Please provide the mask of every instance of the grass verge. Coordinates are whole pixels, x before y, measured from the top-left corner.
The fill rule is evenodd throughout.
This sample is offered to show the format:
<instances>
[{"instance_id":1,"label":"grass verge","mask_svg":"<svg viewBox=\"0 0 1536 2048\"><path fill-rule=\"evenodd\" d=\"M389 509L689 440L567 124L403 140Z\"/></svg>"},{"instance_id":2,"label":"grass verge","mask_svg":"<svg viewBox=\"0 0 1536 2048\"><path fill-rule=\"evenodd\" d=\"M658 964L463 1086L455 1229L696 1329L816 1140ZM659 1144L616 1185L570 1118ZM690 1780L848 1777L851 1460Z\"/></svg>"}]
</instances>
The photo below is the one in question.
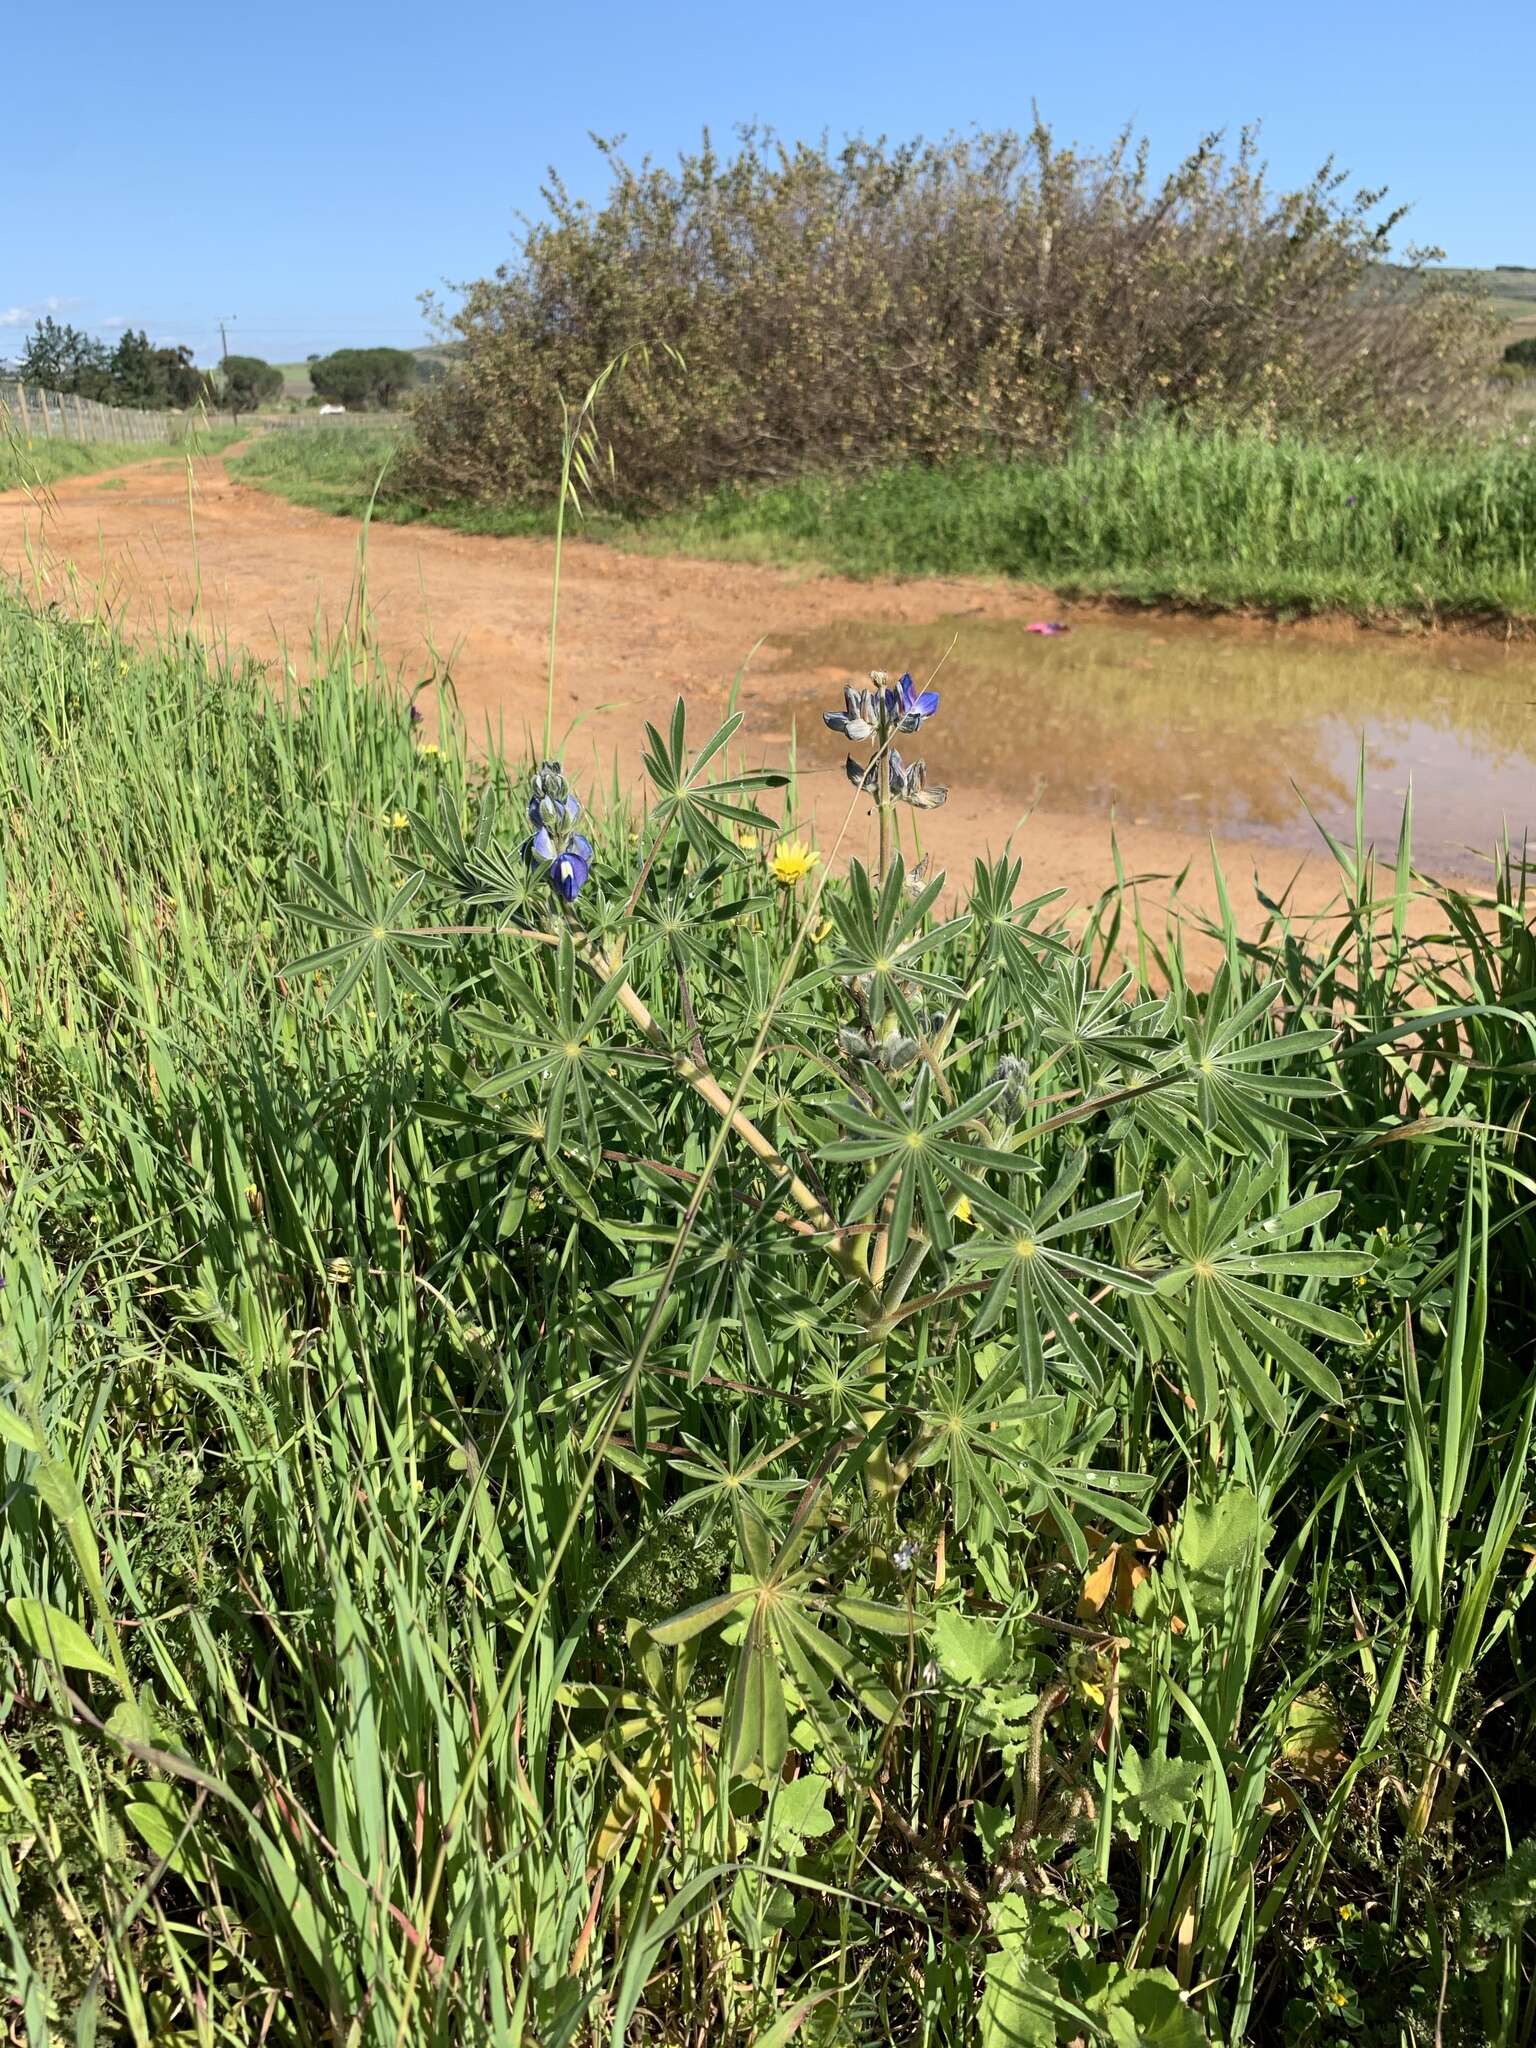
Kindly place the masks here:
<instances>
[{"instance_id":1,"label":"grass verge","mask_svg":"<svg viewBox=\"0 0 1536 2048\"><path fill-rule=\"evenodd\" d=\"M0 435L0 489L45 487L67 479L154 460L217 453L238 438L234 428L215 427L193 433L181 440L136 444L73 442L58 440L21 441L18 437Z\"/></svg>"},{"instance_id":2,"label":"grass verge","mask_svg":"<svg viewBox=\"0 0 1536 2048\"><path fill-rule=\"evenodd\" d=\"M1300 614L1337 611L1368 618L1536 623L1536 451L1514 441L1452 453L1348 451L1313 442L1220 432L1197 435L1154 424L1082 445L1062 462L896 470L861 480L812 480L751 493L726 492L683 510L643 520L601 514L588 525L590 536L627 546L771 563L792 561L851 576L988 575L1042 583L1062 593L1184 607ZM359 433L346 437L292 436L237 459L237 473L302 503L359 517L396 440ZM549 531L552 520L543 508L429 504L391 490L386 468L376 516L507 535Z\"/></svg>"},{"instance_id":3,"label":"grass verge","mask_svg":"<svg viewBox=\"0 0 1536 2048\"><path fill-rule=\"evenodd\" d=\"M1338 845L1339 904L1315 930L1276 910L1203 994L1185 980L1176 939L1141 938L1160 997L1100 971L1124 907L1110 898L1079 945L1000 860L940 913L934 891L761 851L753 805L794 804L690 746L682 712L651 738L649 815L578 816L558 774L468 757L450 720L429 746L359 648L340 646L291 701L174 637L149 650L0 598L0 1578L0 1913L7 2036L36 2048L67 2038L325 2045L857 2042L1522 2042L1533 2017L1531 1342L1536 1236L1528 1109L1536 967L1522 871L1507 862L1496 902L1441 895L1433 938L1409 939L1410 848L1381 883L1362 846ZM530 801L579 883L563 901L526 857Z\"/></svg>"}]
</instances>

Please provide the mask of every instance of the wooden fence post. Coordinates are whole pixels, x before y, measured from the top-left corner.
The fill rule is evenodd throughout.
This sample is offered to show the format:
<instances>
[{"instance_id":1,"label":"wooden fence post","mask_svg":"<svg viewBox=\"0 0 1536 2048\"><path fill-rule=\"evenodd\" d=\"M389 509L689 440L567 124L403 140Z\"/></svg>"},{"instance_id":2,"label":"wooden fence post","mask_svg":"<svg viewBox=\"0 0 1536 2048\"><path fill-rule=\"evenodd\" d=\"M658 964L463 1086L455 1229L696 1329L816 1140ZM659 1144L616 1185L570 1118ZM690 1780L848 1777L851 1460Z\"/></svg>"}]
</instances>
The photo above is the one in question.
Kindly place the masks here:
<instances>
[{"instance_id":1,"label":"wooden fence post","mask_svg":"<svg viewBox=\"0 0 1536 2048\"><path fill-rule=\"evenodd\" d=\"M30 441L30 424L25 385L19 380L16 385L16 400L23 438Z\"/></svg>"}]
</instances>

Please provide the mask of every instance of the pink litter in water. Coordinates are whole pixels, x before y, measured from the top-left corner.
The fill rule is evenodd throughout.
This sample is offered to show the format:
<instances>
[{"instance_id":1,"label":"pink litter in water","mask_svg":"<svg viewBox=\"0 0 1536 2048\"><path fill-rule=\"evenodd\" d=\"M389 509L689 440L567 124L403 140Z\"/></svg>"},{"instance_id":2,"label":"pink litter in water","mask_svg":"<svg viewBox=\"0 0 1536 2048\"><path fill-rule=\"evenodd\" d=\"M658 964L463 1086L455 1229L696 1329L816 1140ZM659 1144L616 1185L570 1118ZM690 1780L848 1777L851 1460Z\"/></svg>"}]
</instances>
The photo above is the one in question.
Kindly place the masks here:
<instances>
[{"instance_id":1,"label":"pink litter in water","mask_svg":"<svg viewBox=\"0 0 1536 2048\"><path fill-rule=\"evenodd\" d=\"M1030 633L1052 636L1067 632L1070 628L1064 623L1052 621L1037 621L1028 623L1024 630Z\"/></svg>"}]
</instances>

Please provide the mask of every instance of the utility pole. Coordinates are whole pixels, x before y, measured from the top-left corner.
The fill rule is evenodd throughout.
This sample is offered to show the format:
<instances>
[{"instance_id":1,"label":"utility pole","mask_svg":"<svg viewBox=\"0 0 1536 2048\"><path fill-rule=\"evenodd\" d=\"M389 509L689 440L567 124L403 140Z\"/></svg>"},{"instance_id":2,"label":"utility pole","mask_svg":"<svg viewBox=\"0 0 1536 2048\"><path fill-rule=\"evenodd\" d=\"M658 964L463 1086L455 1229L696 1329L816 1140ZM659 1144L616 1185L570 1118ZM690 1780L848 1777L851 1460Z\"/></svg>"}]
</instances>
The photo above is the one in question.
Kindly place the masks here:
<instances>
[{"instance_id":1,"label":"utility pole","mask_svg":"<svg viewBox=\"0 0 1536 2048\"><path fill-rule=\"evenodd\" d=\"M226 328L226 319L222 316L218 322L221 336L221 366L228 356ZM233 320L238 316L226 316L229 320Z\"/></svg>"}]
</instances>

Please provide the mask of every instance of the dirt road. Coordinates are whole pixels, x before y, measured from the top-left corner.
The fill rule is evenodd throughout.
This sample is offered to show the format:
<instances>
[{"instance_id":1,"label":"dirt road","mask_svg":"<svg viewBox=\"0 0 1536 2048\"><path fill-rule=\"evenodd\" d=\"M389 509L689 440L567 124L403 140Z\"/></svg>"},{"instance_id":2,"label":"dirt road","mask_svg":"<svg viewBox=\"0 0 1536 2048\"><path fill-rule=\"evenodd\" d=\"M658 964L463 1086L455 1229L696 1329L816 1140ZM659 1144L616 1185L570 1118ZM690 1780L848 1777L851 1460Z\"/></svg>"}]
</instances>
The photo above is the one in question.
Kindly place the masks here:
<instances>
[{"instance_id":1,"label":"dirt road","mask_svg":"<svg viewBox=\"0 0 1536 2048\"><path fill-rule=\"evenodd\" d=\"M698 733L739 670L749 746L760 758L782 757L794 704L806 813L825 838L836 832L849 803L840 740L803 715L816 690L835 706L846 671L786 667L789 643L822 626L863 621L881 625L1028 618L1062 608L1040 592L1001 583L931 580L869 584L739 565L631 555L577 541L568 548L562 583L558 720L578 725L565 756L573 770L636 773L643 720L664 718L677 694L686 697ZM313 635L324 641L355 615L360 560L355 526L237 483L216 457L187 466L163 461L61 483L41 502L18 492L0 494L0 569L82 608L100 601L139 633L199 602L205 632L306 672ZM385 663L405 683L448 669L472 735L495 729L514 747L542 726L552 547L545 541L472 537L425 526L374 526L367 541L366 592L370 625ZM1031 887L1064 884L1073 900L1089 901L1112 876L1109 822L1104 806L1031 812L1022 774L1019 785L959 790L947 808L924 817L924 843L954 873L1013 833ZM1121 853L1133 872L1169 876L1192 859L1204 870L1202 841L1167 827L1122 826ZM1255 872L1271 892L1296 874L1296 853L1238 840L1220 846L1229 879L1246 902ZM1303 872L1301 894L1314 905L1333 892L1329 869L1314 855ZM934 724L928 749L934 780L944 780L943 723ZM871 842L868 816L856 816L846 844L860 850ZM1184 897L1211 908L1215 891L1197 874ZM963 646L943 682L963 688ZM1163 892L1154 882L1143 898L1152 907Z\"/></svg>"}]
</instances>

